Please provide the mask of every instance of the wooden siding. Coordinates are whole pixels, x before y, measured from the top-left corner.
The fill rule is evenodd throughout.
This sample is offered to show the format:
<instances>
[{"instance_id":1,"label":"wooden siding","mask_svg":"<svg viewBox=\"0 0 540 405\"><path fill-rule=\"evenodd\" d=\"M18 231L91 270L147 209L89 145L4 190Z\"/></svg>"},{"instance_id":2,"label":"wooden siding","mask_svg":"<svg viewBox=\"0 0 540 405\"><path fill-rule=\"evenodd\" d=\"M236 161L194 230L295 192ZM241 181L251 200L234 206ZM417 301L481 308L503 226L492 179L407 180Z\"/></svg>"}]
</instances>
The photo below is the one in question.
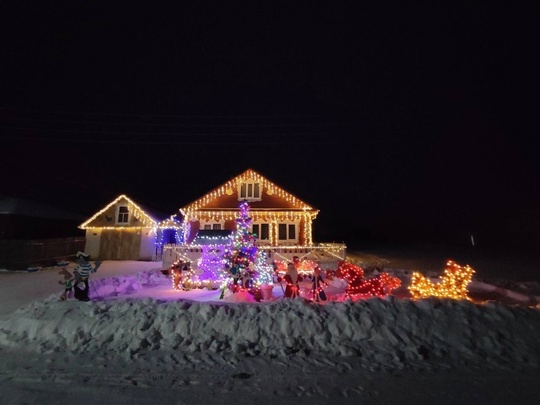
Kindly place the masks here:
<instances>
[{"instance_id":1,"label":"wooden siding","mask_svg":"<svg viewBox=\"0 0 540 405\"><path fill-rule=\"evenodd\" d=\"M123 230L103 230L101 234L99 256L99 260L139 260L140 258L141 235L139 230L132 230L127 229Z\"/></svg>"},{"instance_id":2,"label":"wooden siding","mask_svg":"<svg viewBox=\"0 0 540 405\"><path fill-rule=\"evenodd\" d=\"M31 266L53 266L59 261L69 259L74 259L76 252L84 249L85 237L70 237L68 238L38 239L32 240L0 240L0 267L8 269L17 270L25 269Z\"/></svg>"}]
</instances>

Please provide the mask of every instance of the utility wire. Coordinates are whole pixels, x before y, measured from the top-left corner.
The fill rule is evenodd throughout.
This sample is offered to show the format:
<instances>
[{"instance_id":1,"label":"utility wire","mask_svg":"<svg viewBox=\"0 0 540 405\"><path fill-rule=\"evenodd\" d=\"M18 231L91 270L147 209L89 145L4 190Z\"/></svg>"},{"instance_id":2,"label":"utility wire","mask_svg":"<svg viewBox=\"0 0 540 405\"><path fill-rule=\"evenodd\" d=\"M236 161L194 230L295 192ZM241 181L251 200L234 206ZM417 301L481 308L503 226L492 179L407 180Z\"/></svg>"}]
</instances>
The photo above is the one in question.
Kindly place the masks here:
<instances>
[{"instance_id":1,"label":"utility wire","mask_svg":"<svg viewBox=\"0 0 540 405\"><path fill-rule=\"evenodd\" d=\"M238 118L347 118L356 118L356 116L351 115L329 114L331 115L317 114L309 115L279 114L257 115L205 115L201 114L197 115L191 115L187 114L183 115L151 114L141 114L106 112L105 113L99 112L72 111L62 110L49 110L27 109L18 108L0 107L0 109L6 110L39 113L75 115L102 116L135 117L150 118L150 117L157 118L221 118L219 119L225 118L229 119Z\"/></svg>"},{"instance_id":2,"label":"utility wire","mask_svg":"<svg viewBox=\"0 0 540 405\"><path fill-rule=\"evenodd\" d=\"M10 118L5 121L24 122L53 123L72 124L80 124L103 125L119 126L160 127L188 127L235 128L253 128L276 127L321 127L355 125L354 123L350 124L344 123L311 123L269 124L205 124L193 123L185 124L177 123L173 124L165 123L144 123L122 122L92 121L63 120L53 119L19 118Z\"/></svg>"},{"instance_id":3,"label":"utility wire","mask_svg":"<svg viewBox=\"0 0 540 405\"><path fill-rule=\"evenodd\" d=\"M62 138L40 137L21 135L0 135L0 138L7 138L20 140L58 142L86 143L117 144L136 144L159 145L281 145L300 144L304 145L315 144L322 144L355 143L360 142L356 139L352 138L345 139L321 140L301 140L292 138L287 140L275 141L264 140L252 141L225 141L210 139L203 141L190 141L186 140L176 141L160 140L156 141L140 140L100 139L93 139L77 137L71 138ZM254 137L263 135L270 136L274 136L278 134L188 134L192 136L210 136L220 137L240 135ZM79 133L96 134L96 131L84 130L48 130L54 132L78 134ZM110 131L98 132L103 135L118 134L143 135L159 135L154 133L125 132L121 133ZM26 128L8 128L7 129L44 131L42 129ZM343 135L345 134L328 133L327 136ZM292 136L296 134L285 134L279 134ZM300 134L303 135L314 135L312 134Z\"/></svg>"}]
</instances>

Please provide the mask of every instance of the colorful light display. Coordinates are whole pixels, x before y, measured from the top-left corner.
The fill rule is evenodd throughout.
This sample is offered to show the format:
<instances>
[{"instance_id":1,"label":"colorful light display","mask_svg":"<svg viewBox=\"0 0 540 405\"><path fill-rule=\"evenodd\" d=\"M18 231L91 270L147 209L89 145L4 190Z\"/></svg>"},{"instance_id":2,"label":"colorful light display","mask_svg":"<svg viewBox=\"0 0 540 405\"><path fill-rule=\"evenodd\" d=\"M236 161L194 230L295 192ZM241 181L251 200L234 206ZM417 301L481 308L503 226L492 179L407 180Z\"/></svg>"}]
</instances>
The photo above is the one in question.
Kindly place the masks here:
<instances>
[{"instance_id":1,"label":"colorful light display","mask_svg":"<svg viewBox=\"0 0 540 405\"><path fill-rule=\"evenodd\" d=\"M194 273L187 262L185 262L178 260L172 264L169 269L169 273L171 277L172 285L173 290L189 290L194 287L195 282L193 281Z\"/></svg>"},{"instance_id":2,"label":"colorful light display","mask_svg":"<svg viewBox=\"0 0 540 405\"><path fill-rule=\"evenodd\" d=\"M225 258L230 276L234 285L233 289L235 293L239 287L250 287L249 280L253 278L254 269L253 264L256 258L257 252L254 235L250 232L251 228L252 220L249 214L250 207L247 201L243 201L239 206L240 214L236 221L236 231L234 235L232 244L225 251Z\"/></svg>"},{"instance_id":3,"label":"colorful light display","mask_svg":"<svg viewBox=\"0 0 540 405\"><path fill-rule=\"evenodd\" d=\"M347 261L340 261L335 276L343 279L347 281L346 295L352 298L361 296L370 297L383 297L389 295L391 291L401 286L401 280L384 272L376 276L369 279L364 279L364 271L359 267Z\"/></svg>"},{"instance_id":4,"label":"colorful light display","mask_svg":"<svg viewBox=\"0 0 540 405\"><path fill-rule=\"evenodd\" d=\"M211 283L213 287L214 282L219 285L224 281L225 275L223 270L226 262L224 258L225 250L224 245L206 245L202 247L202 253L201 257L198 261L198 267L201 272L199 278L204 282Z\"/></svg>"},{"instance_id":5,"label":"colorful light display","mask_svg":"<svg viewBox=\"0 0 540 405\"><path fill-rule=\"evenodd\" d=\"M251 169L248 169L243 173L208 193L184 208L185 213L186 212L198 210L206 206L215 199L220 197L226 194L231 195L231 190L237 190L242 183L251 182L260 183L263 190L266 190L267 195L276 195L284 199L297 208L305 211L309 210L313 210L313 208L268 180Z\"/></svg>"},{"instance_id":6,"label":"colorful light display","mask_svg":"<svg viewBox=\"0 0 540 405\"><path fill-rule=\"evenodd\" d=\"M295 224L299 227L305 245L312 245L312 222L320 212L279 187L251 169L248 169L243 173L230 180L221 186L213 190L180 210L184 218L184 239L188 240L189 227L187 222L200 220L223 223L229 220L234 220L237 215L237 210L230 208L209 208L214 204L216 199L234 194L234 190L239 190L242 184L248 183L259 184L263 193L284 199L293 208L284 210L253 210L252 221L268 223L270 227L268 242L273 245L278 244L278 224L283 223Z\"/></svg>"},{"instance_id":7,"label":"colorful light display","mask_svg":"<svg viewBox=\"0 0 540 405\"><path fill-rule=\"evenodd\" d=\"M252 220L250 216L250 207L248 201L244 201L239 205L240 214L236 221L236 230L231 244L225 248L224 261L224 268L227 269L227 276L222 284L223 292L226 285L234 292L245 290L252 292L255 296L260 296L259 287L265 284L271 284L273 276L273 266L267 263L266 253L257 249L255 237L251 232L251 226Z\"/></svg>"},{"instance_id":8,"label":"colorful light display","mask_svg":"<svg viewBox=\"0 0 540 405\"><path fill-rule=\"evenodd\" d=\"M269 285L273 283L273 278L274 270L272 265L267 263L267 254L263 251L258 251L257 257L254 265L255 273L255 287L259 287L263 285Z\"/></svg>"},{"instance_id":9,"label":"colorful light display","mask_svg":"<svg viewBox=\"0 0 540 405\"><path fill-rule=\"evenodd\" d=\"M443 275L438 282L434 283L428 278L418 272L413 273L410 284L408 288L413 298L417 299L430 297L449 298L458 300L463 299L470 300L468 293L467 287L470 282L475 271L469 266L462 267L450 259L446 265Z\"/></svg>"}]
</instances>

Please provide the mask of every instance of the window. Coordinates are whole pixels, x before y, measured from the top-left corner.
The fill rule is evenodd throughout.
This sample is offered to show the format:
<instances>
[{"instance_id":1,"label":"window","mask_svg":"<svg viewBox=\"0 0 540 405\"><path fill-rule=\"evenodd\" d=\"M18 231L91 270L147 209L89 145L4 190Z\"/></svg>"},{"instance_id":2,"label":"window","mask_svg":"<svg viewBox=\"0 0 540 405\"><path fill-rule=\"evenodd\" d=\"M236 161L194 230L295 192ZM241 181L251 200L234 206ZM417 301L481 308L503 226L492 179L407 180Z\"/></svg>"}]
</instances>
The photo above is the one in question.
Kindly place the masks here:
<instances>
[{"instance_id":1,"label":"window","mask_svg":"<svg viewBox=\"0 0 540 405\"><path fill-rule=\"evenodd\" d=\"M221 230L223 229L223 225L222 223L218 223L211 221L209 222L202 222L200 226L200 229L207 230Z\"/></svg>"},{"instance_id":2,"label":"window","mask_svg":"<svg viewBox=\"0 0 540 405\"><path fill-rule=\"evenodd\" d=\"M289 224L288 227L288 239L296 239L295 230L295 225L293 224Z\"/></svg>"},{"instance_id":3,"label":"window","mask_svg":"<svg viewBox=\"0 0 540 405\"><path fill-rule=\"evenodd\" d=\"M263 240L268 240L270 239L269 234L269 224L261 224L261 230L260 239Z\"/></svg>"},{"instance_id":4,"label":"window","mask_svg":"<svg viewBox=\"0 0 540 405\"><path fill-rule=\"evenodd\" d=\"M264 223L260 224L253 224L252 228L252 232L256 235L259 240L268 240L270 239L269 235L269 231L270 227L268 223Z\"/></svg>"},{"instance_id":5,"label":"window","mask_svg":"<svg viewBox=\"0 0 540 405\"><path fill-rule=\"evenodd\" d=\"M278 239L281 240L296 240L296 225L294 224L279 224L278 227Z\"/></svg>"},{"instance_id":6,"label":"window","mask_svg":"<svg viewBox=\"0 0 540 405\"><path fill-rule=\"evenodd\" d=\"M254 182L245 182L240 185L239 196L239 200L260 200L261 196L260 183Z\"/></svg>"},{"instance_id":7,"label":"window","mask_svg":"<svg viewBox=\"0 0 540 405\"><path fill-rule=\"evenodd\" d=\"M279 240L286 240L287 238L287 225L285 224L279 224L278 229L278 236Z\"/></svg>"},{"instance_id":8,"label":"window","mask_svg":"<svg viewBox=\"0 0 540 405\"><path fill-rule=\"evenodd\" d=\"M129 214L128 207L126 206L119 206L118 209L117 223L128 223L129 221Z\"/></svg>"}]
</instances>

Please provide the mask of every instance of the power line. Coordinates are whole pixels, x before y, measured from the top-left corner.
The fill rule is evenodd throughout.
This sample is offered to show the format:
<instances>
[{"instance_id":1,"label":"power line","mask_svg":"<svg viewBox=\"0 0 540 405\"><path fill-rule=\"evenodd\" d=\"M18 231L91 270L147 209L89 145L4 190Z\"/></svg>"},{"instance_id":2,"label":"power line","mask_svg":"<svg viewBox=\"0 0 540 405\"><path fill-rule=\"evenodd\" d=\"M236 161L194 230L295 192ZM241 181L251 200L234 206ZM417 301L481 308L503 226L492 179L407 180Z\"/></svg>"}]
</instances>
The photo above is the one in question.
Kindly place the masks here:
<instances>
[{"instance_id":1,"label":"power line","mask_svg":"<svg viewBox=\"0 0 540 405\"><path fill-rule=\"evenodd\" d=\"M76 115L99 116L137 117L148 118L219 118L221 119L226 118L230 119L235 118L326 118L356 118L356 116L352 115L331 114L327 115L321 114L306 115L284 114L252 115L215 115L207 114L209 115L200 114L196 115L182 114L177 115L165 114L138 114L128 113L106 112L69 111L65 110L48 110L28 109L5 107L0 107L0 109L6 110L38 113L57 114Z\"/></svg>"},{"instance_id":2,"label":"power line","mask_svg":"<svg viewBox=\"0 0 540 405\"><path fill-rule=\"evenodd\" d=\"M96 121L65 120L53 119L20 118L19 118L10 118L5 121L13 121L17 122L21 121L26 122L30 122L64 124L84 124L99 125L124 126L157 127L186 127L219 128L253 128L276 127L307 127L340 126L354 125L356 124L340 123L300 123L278 124L219 124L207 123L203 124L195 123L191 123L187 124L183 123L176 123L172 124L166 123L148 123L118 122Z\"/></svg>"},{"instance_id":3,"label":"power line","mask_svg":"<svg viewBox=\"0 0 540 405\"><path fill-rule=\"evenodd\" d=\"M180 141L160 140L156 141L140 140L100 139L78 138L63 138L41 137L18 135L0 135L1 138L7 138L32 141L67 142L77 143L126 144L170 145L280 145L301 144L305 145L312 144L322 144L357 143L356 139L350 137L346 140L342 139L324 140L307 140L291 139L279 141L260 140L254 141L218 141L209 139L205 141L190 141L184 140ZM252 137L264 135L269 136L274 136L278 134L188 134L194 136L215 136L219 137L240 135ZM73 130L48 130L63 133L91 133L95 134L95 131ZM157 135L150 133L134 133L126 132L120 133L111 131L99 132L103 134ZM25 128L11 128L7 127L6 129L43 131L43 129ZM349 135L351 134L327 133L323 135L331 136L340 135ZM279 135L287 135L292 136L295 134L285 133ZM303 135L314 135L312 134L300 134Z\"/></svg>"}]
</instances>

